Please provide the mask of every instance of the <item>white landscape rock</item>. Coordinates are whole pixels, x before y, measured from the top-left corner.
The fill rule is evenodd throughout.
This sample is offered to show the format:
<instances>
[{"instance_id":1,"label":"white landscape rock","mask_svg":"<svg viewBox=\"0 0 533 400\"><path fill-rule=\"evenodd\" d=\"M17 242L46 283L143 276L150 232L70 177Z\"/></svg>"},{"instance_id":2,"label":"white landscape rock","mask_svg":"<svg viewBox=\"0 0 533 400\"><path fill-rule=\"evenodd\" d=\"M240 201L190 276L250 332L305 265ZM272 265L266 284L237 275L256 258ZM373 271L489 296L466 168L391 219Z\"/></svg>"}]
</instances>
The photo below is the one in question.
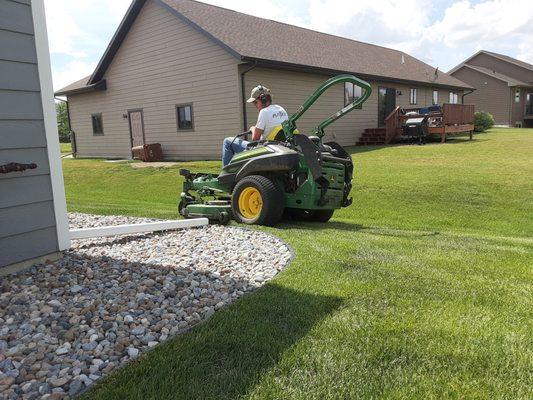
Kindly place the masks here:
<instances>
[{"instance_id":1,"label":"white landscape rock","mask_svg":"<svg viewBox=\"0 0 533 400\"><path fill-rule=\"evenodd\" d=\"M258 288L282 270L291 260L290 248L279 239L261 232L232 227L209 226L177 231L74 241L71 249L59 261L46 265L37 265L24 272L0 278L0 399L37 398L50 396L68 398L80 394L94 382L143 352L210 317L215 311L228 305L243 295ZM78 228L154 221L149 219L79 214L70 214L71 228Z\"/></svg>"}]
</instances>

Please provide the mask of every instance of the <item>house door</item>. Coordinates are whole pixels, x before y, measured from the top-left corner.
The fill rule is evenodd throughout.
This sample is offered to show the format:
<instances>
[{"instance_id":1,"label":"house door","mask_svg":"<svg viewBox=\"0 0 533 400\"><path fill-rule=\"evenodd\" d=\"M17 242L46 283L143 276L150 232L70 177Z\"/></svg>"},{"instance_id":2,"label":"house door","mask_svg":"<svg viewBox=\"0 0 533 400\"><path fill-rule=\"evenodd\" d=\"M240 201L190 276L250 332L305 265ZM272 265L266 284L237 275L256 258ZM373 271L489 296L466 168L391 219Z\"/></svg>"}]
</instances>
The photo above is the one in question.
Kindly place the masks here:
<instances>
[{"instance_id":1,"label":"house door","mask_svg":"<svg viewBox=\"0 0 533 400\"><path fill-rule=\"evenodd\" d=\"M130 131L131 141L132 147L141 146L145 144L143 114L142 110L128 111L129 119Z\"/></svg>"},{"instance_id":2,"label":"house door","mask_svg":"<svg viewBox=\"0 0 533 400\"><path fill-rule=\"evenodd\" d=\"M533 117L533 93L528 93L526 97L526 105L525 116L529 117Z\"/></svg>"},{"instance_id":3,"label":"house door","mask_svg":"<svg viewBox=\"0 0 533 400\"><path fill-rule=\"evenodd\" d=\"M396 108L396 89L392 88L380 87L378 97L378 126L384 126L386 117Z\"/></svg>"}]
</instances>

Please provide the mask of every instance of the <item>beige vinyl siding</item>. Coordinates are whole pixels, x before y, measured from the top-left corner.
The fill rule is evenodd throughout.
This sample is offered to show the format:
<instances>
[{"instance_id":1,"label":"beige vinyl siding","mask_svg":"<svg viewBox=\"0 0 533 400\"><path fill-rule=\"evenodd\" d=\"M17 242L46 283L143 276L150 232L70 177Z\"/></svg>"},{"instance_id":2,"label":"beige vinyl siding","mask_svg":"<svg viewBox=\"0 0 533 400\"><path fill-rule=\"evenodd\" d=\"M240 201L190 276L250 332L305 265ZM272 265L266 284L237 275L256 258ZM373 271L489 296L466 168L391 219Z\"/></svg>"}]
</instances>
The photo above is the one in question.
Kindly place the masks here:
<instances>
[{"instance_id":1,"label":"beige vinyl siding","mask_svg":"<svg viewBox=\"0 0 533 400\"><path fill-rule=\"evenodd\" d=\"M423 107L432 105L433 88L389 82L381 82L371 81L372 95L363 105L362 110L355 110L326 128L326 140L335 140L346 146L354 145L366 128L376 128L378 121L378 87L389 87L397 89L396 105L406 108L413 107ZM273 102L284 107L291 116L311 94L331 76L299 72L260 68L255 68L245 75L246 96L248 96L252 88L261 83L272 90ZM319 98L297 123L300 132L308 133L322 121L344 106L344 85L338 85L331 88ZM258 112L253 105L247 105L247 122L249 126L256 123ZM417 102L415 106L409 104L409 88L417 88ZM439 104L448 103L449 90L439 89ZM240 66L241 73L246 67ZM460 96L463 92L457 91Z\"/></svg>"},{"instance_id":2,"label":"beige vinyl siding","mask_svg":"<svg viewBox=\"0 0 533 400\"><path fill-rule=\"evenodd\" d=\"M131 157L128 119L122 116L129 110L143 109L146 143L161 143L165 158L192 159L219 157L222 139L239 131L241 126L239 119L240 101L238 85L237 60L225 50L171 14L153 1L148 1L141 11L113 60L104 77L107 82L107 91L69 96L72 127L76 135L79 156ZM194 121L194 131L177 131L175 105L193 103ZM102 113L104 136L93 136L90 116L94 113Z\"/></svg>"},{"instance_id":3,"label":"beige vinyl siding","mask_svg":"<svg viewBox=\"0 0 533 400\"><path fill-rule=\"evenodd\" d=\"M533 71L519 66L484 53L480 53L466 63L471 65L483 67L493 70L502 74L524 82L533 82Z\"/></svg>"},{"instance_id":4,"label":"beige vinyl siding","mask_svg":"<svg viewBox=\"0 0 533 400\"><path fill-rule=\"evenodd\" d=\"M473 93L466 96L465 101L470 104L474 104L477 111L486 111L490 113L494 116L496 124L501 125L508 125L509 123L511 101L514 101L514 95L511 99L511 89L506 82L503 81L466 67L463 67L453 73L453 76L477 88Z\"/></svg>"},{"instance_id":5,"label":"beige vinyl siding","mask_svg":"<svg viewBox=\"0 0 533 400\"><path fill-rule=\"evenodd\" d=\"M246 92L248 96L253 87L260 83L271 89L274 103L278 104L285 108L290 115L296 112L302 104L329 76L299 72L260 68L256 68L247 73L245 81ZM362 110L355 110L326 129L326 140L333 139L344 145L353 145L365 128L374 127L377 123L377 97L375 89L372 96L363 106ZM344 85L336 85L322 95L314 105L303 116L297 123L299 131L307 134L319 123L344 106ZM253 125L257 120L258 113L253 105L247 105L247 119L248 125Z\"/></svg>"}]
</instances>

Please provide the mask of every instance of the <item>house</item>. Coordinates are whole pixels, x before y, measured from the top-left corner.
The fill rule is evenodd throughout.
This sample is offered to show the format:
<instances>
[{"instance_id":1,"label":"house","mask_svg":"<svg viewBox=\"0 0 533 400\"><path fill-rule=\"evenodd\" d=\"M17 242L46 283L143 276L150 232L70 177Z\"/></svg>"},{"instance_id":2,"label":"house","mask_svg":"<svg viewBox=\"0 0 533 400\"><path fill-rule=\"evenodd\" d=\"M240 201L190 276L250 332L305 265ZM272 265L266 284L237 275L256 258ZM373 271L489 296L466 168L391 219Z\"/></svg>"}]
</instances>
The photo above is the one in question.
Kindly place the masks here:
<instances>
[{"instance_id":1,"label":"house","mask_svg":"<svg viewBox=\"0 0 533 400\"><path fill-rule=\"evenodd\" d=\"M1 0L0 5L0 276L35 263L58 258L60 251L70 247L67 216L58 138L43 0ZM24 170L24 164L29 165L32 169Z\"/></svg>"},{"instance_id":2,"label":"house","mask_svg":"<svg viewBox=\"0 0 533 400\"><path fill-rule=\"evenodd\" d=\"M524 126L533 127L533 65L508 56L484 50L481 50L452 69L449 74L473 86L477 90L468 96L468 101L476 106L477 110L487 111L493 115L497 125L514 126Z\"/></svg>"},{"instance_id":3,"label":"house","mask_svg":"<svg viewBox=\"0 0 533 400\"><path fill-rule=\"evenodd\" d=\"M56 92L57 96L67 96L78 156L131 158L131 146L160 142L165 158L186 159L220 158L222 138L247 130L257 119L257 111L244 102L251 89L260 83L272 89L274 101L293 113L314 90L329 77L341 73L352 73L372 83L373 93L361 110L357 110L333 124L328 131L328 139L334 139L343 145L354 145L366 128L383 127L385 118L396 106L415 107L447 102L459 102L464 91L472 87L403 52L264 19L191 0L134 0L93 74ZM334 87L321 97L299 122L299 129L304 133L344 106L351 97L359 94L357 86Z\"/></svg>"}]
</instances>

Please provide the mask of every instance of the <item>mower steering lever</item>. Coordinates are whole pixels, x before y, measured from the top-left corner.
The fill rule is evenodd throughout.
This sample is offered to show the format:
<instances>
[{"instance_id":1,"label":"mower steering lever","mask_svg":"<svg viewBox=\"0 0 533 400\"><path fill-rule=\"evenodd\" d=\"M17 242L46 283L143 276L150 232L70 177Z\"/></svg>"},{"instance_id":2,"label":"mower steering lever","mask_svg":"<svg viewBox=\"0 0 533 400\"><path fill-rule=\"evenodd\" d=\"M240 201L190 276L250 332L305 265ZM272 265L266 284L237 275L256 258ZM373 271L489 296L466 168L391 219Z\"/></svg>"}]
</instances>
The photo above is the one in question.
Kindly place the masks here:
<instances>
[{"instance_id":1,"label":"mower steering lever","mask_svg":"<svg viewBox=\"0 0 533 400\"><path fill-rule=\"evenodd\" d=\"M287 138L293 137L296 126L296 122L316 101L322 94L332 86L341 83L351 83L363 89L362 92L362 96L340 110L319 124L310 134L320 137L324 136L324 129L332 123L345 115L349 112L357 108L361 108L362 104L369 98L372 92L372 89L369 83L352 75L345 74L333 77L320 86L289 119L282 124L283 130Z\"/></svg>"}]
</instances>

